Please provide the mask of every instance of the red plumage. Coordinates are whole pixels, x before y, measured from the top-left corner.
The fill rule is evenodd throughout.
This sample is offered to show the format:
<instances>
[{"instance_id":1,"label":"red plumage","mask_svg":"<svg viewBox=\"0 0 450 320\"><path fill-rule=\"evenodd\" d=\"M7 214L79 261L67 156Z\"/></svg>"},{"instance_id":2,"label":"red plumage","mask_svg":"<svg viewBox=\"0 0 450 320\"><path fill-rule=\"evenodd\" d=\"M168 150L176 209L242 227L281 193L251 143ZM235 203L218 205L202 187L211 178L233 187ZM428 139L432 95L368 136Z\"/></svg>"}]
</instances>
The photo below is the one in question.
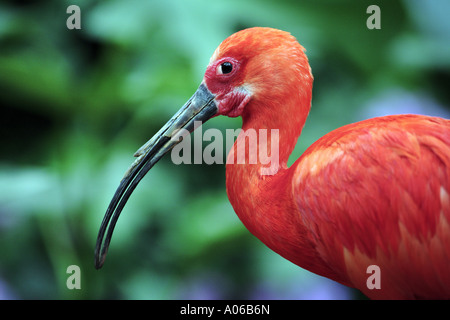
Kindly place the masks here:
<instances>
[{"instance_id":1,"label":"red plumage","mask_svg":"<svg viewBox=\"0 0 450 320\"><path fill-rule=\"evenodd\" d=\"M450 211L448 191L450 187L448 183L450 160L450 136L448 132L450 121L436 118L409 115L376 118L343 127L328 134L309 148L296 164L294 191L297 205L316 242L316 247L333 267L333 272L339 270L343 283L359 288L368 296L386 298L437 298L450 296L449 260L450 254L449 231ZM312 174L301 165L315 152L334 148L341 151L334 159ZM381 290L369 290L366 285L366 267L373 264L380 266L383 283Z\"/></svg>"},{"instance_id":2,"label":"red plumage","mask_svg":"<svg viewBox=\"0 0 450 320\"><path fill-rule=\"evenodd\" d=\"M226 39L213 54L201 85L195 94L165 126L136 153L137 159L125 175L108 208L101 226L96 247L96 268L103 264L115 224L124 205L136 186L150 168L179 141L177 133L180 128L194 130L193 122L198 119L204 121L216 115L243 116L243 129L227 158L226 173L227 192L232 206L247 229L274 251L301 267L349 286L357 288L371 298L413 299L450 298L450 121L433 117L410 115L380 117L344 126L329 133L310 146L291 167L287 168L287 161L301 133L311 106L313 76L303 48L290 33L268 28L251 28L237 33ZM279 159L269 166L258 157L256 163L249 160L263 147ZM378 266L381 288L370 288L367 282L372 265ZM246 136L252 129L260 144L245 144ZM267 141L261 138L267 133ZM241 162L235 160L242 155Z\"/></svg>"},{"instance_id":3,"label":"red plumage","mask_svg":"<svg viewBox=\"0 0 450 320\"><path fill-rule=\"evenodd\" d=\"M254 28L233 35L220 46L211 62L228 57L244 60L247 66L236 83L227 83L231 87L247 86L254 89L251 100L242 108L243 129L280 129L280 168L274 176L261 176L262 164L227 164L227 192L234 209L247 228L270 248L287 259L311 271L360 290L372 298L450 298L450 204L449 200L450 154L450 121L438 118L414 115L404 115L375 118L342 127L329 133L310 146L289 169L285 166L308 114L311 100L312 78L304 51L289 34L274 29ZM369 276L366 269L371 265L380 266L381 289L368 289L366 282ZM206 78L206 84L211 88L219 87L213 80ZM236 142L228 160L238 152ZM258 77L259 73L265 73L267 77Z\"/></svg>"}]
</instances>

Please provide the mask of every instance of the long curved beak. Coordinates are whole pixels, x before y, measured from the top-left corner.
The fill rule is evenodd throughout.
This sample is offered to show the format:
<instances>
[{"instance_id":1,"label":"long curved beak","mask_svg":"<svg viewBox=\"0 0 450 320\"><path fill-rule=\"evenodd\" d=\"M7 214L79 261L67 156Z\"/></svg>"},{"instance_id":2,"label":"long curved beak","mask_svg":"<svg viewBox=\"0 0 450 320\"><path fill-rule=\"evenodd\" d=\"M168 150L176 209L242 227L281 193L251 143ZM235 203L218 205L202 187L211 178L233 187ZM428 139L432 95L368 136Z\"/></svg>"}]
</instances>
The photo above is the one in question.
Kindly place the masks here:
<instances>
[{"instance_id":1,"label":"long curved beak","mask_svg":"<svg viewBox=\"0 0 450 320\"><path fill-rule=\"evenodd\" d=\"M96 269L101 268L104 263L114 229L121 212L130 196L140 181L153 166L169 151L177 144L181 141L183 136L190 133L194 130L194 121L199 121L204 122L217 114L218 109L214 100L215 96L208 90L206 86L202 83L194 94L178 112L146 143L133 155L137 158L127 171L121 181L108 207L100 227L96 244L95 253L95 265Z\"/></svg>"}]
</instances>

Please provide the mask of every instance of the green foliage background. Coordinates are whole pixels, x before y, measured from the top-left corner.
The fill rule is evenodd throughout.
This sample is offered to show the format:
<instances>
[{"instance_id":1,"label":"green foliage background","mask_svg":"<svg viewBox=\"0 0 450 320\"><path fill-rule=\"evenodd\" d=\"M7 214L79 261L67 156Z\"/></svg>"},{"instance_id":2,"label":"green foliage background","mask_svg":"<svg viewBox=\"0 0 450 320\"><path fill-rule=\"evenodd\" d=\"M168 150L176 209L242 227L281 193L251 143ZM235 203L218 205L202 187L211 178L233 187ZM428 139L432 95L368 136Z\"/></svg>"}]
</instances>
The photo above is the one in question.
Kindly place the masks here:
<instances>
[{"instance_id":1,"label":"green foliage background","mask_svg":"<svg viewBox=\"0 0 450 320\"><path fill-rule=\"evenodd\" d=\"M315 79L312 111L292 159L296 159L311 143L327 132L342 125L376 115L411 112L448 116L450 67L450 7L448 1L331 1L246 0L242 1L182 0L40 1L8 1L0 3L0 299L343 299L362 298L358 293L301 269L273 253L249 233L237 218L226 197L223 165L174 165L168 157L156 165L135 191L118 222L105 266L99 271L94 269L93 251L99 226L107 206L123 174L133 160L132 154L155 133L192 94L200 83L211 54L223 39L241 29L254 26L270 26L291 32L307 50ZM72 4L81 7L81 30L66 29L67 7ZM81 267L81 290L66 289L67 267L74 264ZM381 9L381 30L368 30L366 7L376 3ZM203 128L239 128L241 119L215 118Z\"/></svg>"}]
</instances>

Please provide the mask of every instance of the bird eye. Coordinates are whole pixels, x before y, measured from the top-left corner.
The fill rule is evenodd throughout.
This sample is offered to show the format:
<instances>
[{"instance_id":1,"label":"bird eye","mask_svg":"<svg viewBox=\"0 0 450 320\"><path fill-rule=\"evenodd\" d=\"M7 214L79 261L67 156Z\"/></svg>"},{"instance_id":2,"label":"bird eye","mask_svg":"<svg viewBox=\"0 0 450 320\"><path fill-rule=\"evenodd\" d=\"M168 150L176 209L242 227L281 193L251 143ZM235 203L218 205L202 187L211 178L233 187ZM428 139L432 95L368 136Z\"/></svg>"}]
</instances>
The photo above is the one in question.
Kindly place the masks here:
<instances>
[{"instance_id":1,"label":"bird eye","mask_svg":"<svg viewBox=\"0 0 450 320\"><path fill-rule=\"evenodd\" d=\"M224 62L218 66L217 70L217 74L219 75L223 74L227 74L231 72L233 68L233 67L232 63L228 62Z\"/></svg>"}]
</instances>

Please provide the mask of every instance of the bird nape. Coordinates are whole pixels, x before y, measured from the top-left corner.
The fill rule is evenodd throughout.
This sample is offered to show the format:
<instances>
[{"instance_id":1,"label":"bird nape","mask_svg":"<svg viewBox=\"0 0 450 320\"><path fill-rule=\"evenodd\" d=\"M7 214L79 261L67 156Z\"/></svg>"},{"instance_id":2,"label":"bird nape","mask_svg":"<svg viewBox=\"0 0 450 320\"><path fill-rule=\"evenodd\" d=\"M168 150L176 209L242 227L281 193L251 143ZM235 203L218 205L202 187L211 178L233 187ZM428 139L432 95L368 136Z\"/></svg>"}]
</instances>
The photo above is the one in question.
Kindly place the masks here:
<instances>
[{"instance_id":1,"label":"bird nape","mask_svg":"<svg viewBox=\"0 0 450 320\"><path fill-rule=\"evenodd\" d=\"M226 167L226 188L229 199L237 215L251 233L278 254L305 269L361 291L372 299L450 299L450 121L442 118L414 115L400 115L375 118L347 125L330 132L311 145L295 163L288 168L287 162L305 123L311 104L313 76L303 48L291 34L276 29L256 27L239 31L223 41L214 52L198 90L164 127L135 154L137 158L123 178L108 208L100 228L95 251L95 264L97 269L103 265L116 222L129 197L139 182L159 159L181 141L180 137L194 130L194 121L205 121L216 116L243 117L242 130L228 156ZM278 161L270 167L253 153L262 147L276 153ZM256 139L267 144L252 146L247 142L250 131L271 136L275 129L276 139ZM381 283L373 284L369 269L378 272Z\"/></svg>"}]
</instances>

